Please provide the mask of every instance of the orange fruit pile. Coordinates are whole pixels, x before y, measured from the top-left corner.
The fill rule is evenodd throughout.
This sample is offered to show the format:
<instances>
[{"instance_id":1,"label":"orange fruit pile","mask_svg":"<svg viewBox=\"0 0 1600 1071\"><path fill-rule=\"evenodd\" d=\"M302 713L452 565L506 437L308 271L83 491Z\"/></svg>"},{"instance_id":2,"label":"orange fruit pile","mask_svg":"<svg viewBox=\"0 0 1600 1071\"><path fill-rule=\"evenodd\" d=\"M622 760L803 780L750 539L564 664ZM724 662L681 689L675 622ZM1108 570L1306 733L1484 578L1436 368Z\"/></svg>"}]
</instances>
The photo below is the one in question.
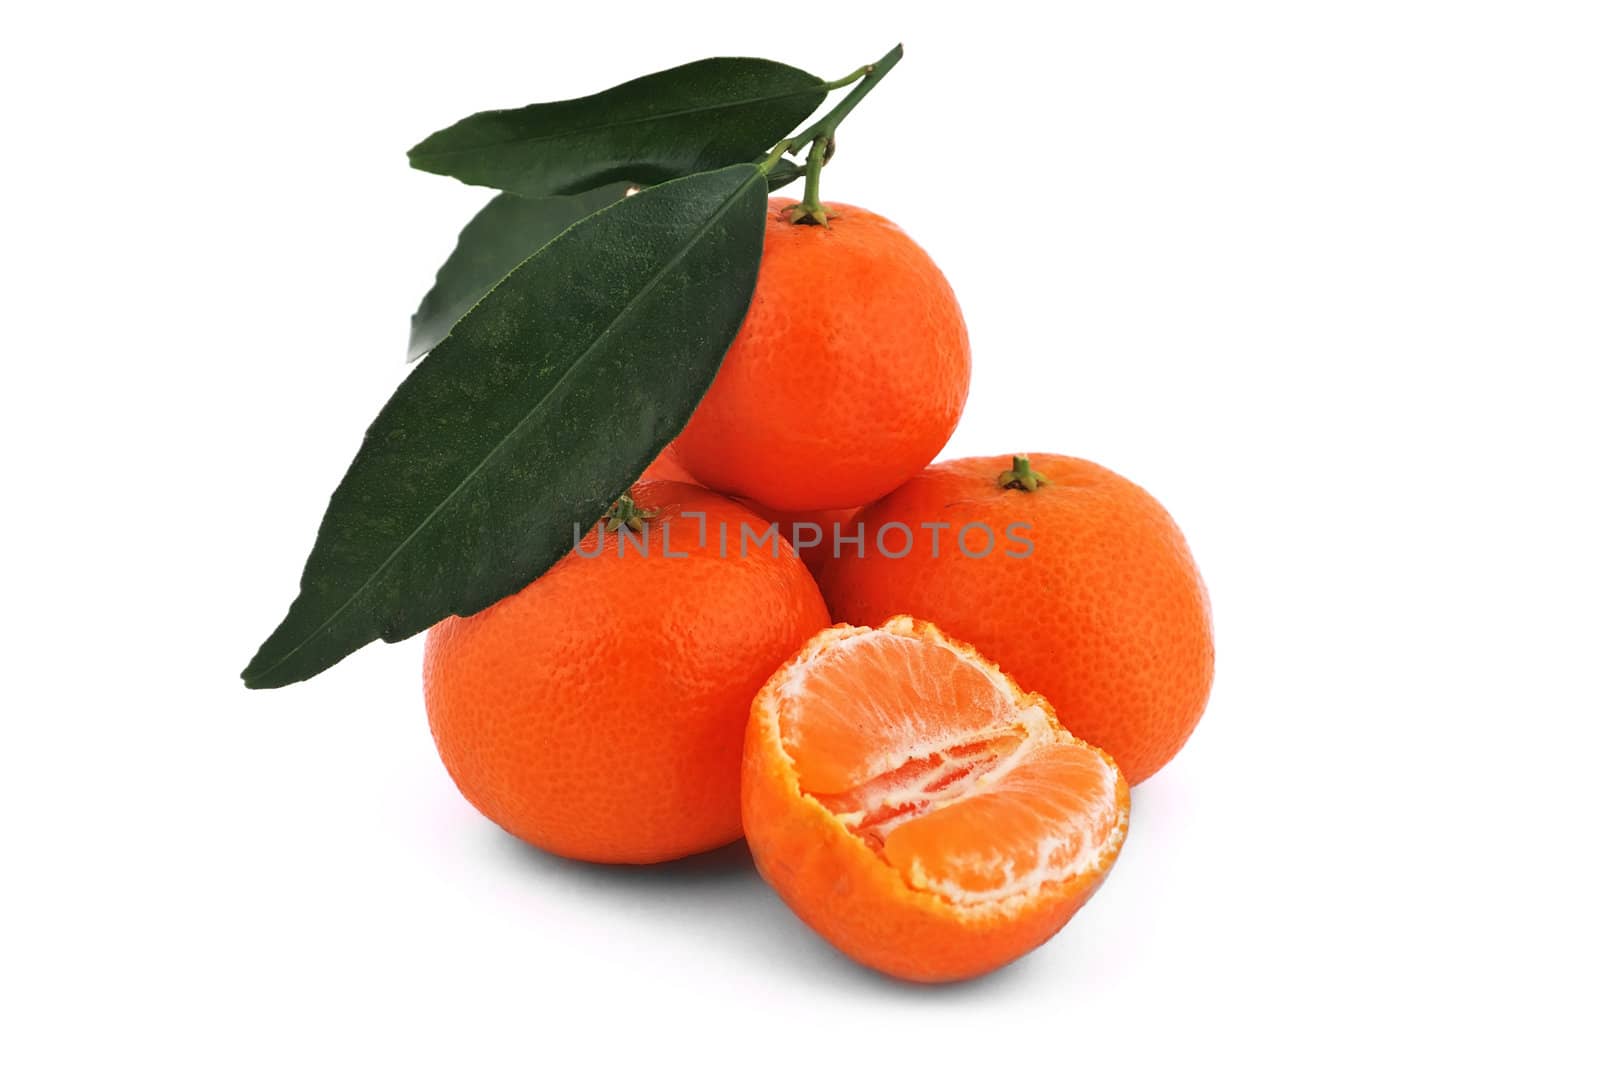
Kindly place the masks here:
<instances>
[{"instance_id":1,"label":"orange fruit pile","mask_svg":"<svg viewBox=\"0 0 1600 1071\"><path fill-rule=\"evenodd\" d=\"M1105 468L1060 454L1004 455L928 464L947 442L965 405L970 368L967 333L954 295L933 261L892 222L858 207L829 204L826 226L792 221L788 199L772 200L759 279L748 316L700 408L633 490L565 559L522 591L477 614L435 625L425 655L425 697L434 738L449 774L472 805L513 834L557 854L598 862L649 863L709 849L745 835L760 872L799 917L854 960L901 978L938 982L981 975L1037 947L1069 920L1105 878L1128 832L1129 789L1170 762L1195 728L1210 692L1213 648L1207 595L1179 528L1149 493Z\"/></svg>"}]
</instances>

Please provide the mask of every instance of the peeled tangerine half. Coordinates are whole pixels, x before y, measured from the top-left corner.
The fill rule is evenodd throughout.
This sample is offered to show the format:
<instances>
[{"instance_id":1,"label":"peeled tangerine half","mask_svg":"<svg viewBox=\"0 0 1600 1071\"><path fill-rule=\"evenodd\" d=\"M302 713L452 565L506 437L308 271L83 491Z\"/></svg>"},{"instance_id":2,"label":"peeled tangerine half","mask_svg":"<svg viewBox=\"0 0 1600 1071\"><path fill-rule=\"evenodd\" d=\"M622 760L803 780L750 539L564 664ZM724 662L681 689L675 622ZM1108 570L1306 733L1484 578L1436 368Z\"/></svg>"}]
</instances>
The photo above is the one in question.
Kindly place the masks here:
<instances>
[{"instance_id":1,"label":"peeled tangerine half","mask_svg":"<svg viewBox=\"0 0 1600 1071\"><path fill-rule=\"evenodd\" d=\"M1028 953L1058 931L1099 886L1121 849L1129 816L1129 787L1109 756L1065 731L1044 698L1023 692L997 667L927 623L901 616L876 629L837 625L816 635L768 681L754 702L744 750L743 818L747 839L761 874L803 921L857 961L903 979L932 982L972 978Z\"/></svg>"}]
</instances>

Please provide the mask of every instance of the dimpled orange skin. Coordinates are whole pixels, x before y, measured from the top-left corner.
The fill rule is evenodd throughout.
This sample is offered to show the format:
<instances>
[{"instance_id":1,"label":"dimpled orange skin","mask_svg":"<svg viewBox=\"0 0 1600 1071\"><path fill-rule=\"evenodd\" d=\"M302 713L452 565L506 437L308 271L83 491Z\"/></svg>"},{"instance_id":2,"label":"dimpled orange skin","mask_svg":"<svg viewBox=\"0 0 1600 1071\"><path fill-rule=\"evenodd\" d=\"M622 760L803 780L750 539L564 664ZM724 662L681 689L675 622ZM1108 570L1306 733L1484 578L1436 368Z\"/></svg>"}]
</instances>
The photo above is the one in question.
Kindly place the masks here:
<instances>
[{"instance_id":1,"label":"dimpled orange skin","mask_svg":"<svg viewBox=\"0 0 1600 1071\"><path fill-rule=\"evenodd\" d=\"M831 553L836 531L848 538L854 535L853 519L858 511L854 508L789 512L774 509L755 502L746 502L748 506L767 520L778 525L780 534L794 546L802 561L815 577Z\"/></svg>"},{"instance_id":2,"label":"dimpled orange skin","mask_svg":"<svg viewBox=\"0 0 1600 1071\"><path fill-rule=\"evenodd\" d=\"M743 810L746 838L759 872L791 910L832 945L859 963L907 981L933 983L969 980L1011 962L1038 947L1063 928L1102 884L1116 856L1065 881L1046 882L1027 895L980 912L962 911L935 893L913 888L819 801L801 790L797 770L783 747L777 698L785 670L780 670L754 700L744 747ZM1122 832L1126 832L1130 803L1127 781L1119 776L1116 796ZM807 652L803 648L784 668L799 662Z\"/></svg>"},{"instance_id":3,"label":"dimpled orange skin","mask_svg":"<svg viewBox=\"0 0 1600 1071\"><path fill-rule=\"evenodd\" d=\"M730 844L741 835L739 783L743 735L751 698L777 666L829 619L813 578L785 547L779 555L737 555L738 525L765 526L761 518L721 496L683 483L647 482L634 488L638 505L660 511L648 522L649 557L630 545L619 560L616 533L606 534L604 555L593 559L570 554L527 588L468 618L449 617L429 631L423 681L429 720L441 758L460 791L477 809L512 834L552 853L592 862L651 863ZM727 558L721 557L717 532L726 523L734 540ZM699 544L699 518L683 518L683 512L704 511L708 539ZM599 526L584 539L586 552L598 546Z\"/></svg>"},{"instance_id":4,"label":"dimpled orange skin","mask_svg":"<svg viewBox=\"0 0 1600 1071\"><path fill-rule=\"evenodd\" d=\"M861 207L828 203L828 226L789 223L784 210L796 202L781 197L770 201L762 265L750 310L713 384L675 444L680 459L699 483L789 512L857 507L886 493L927 464L947 442L964 407L970 376L970 351L966 327L953 291L930 257L893 223Z\"/></svg>"},{"instance_id":5,"label":"dimpled orange skin","mask_svg":"<svg viewBox=\"0 0 1600 1071\"><path fill-rule=\"evenodd\" d=\"M1213 677L1214 648L1208 595L1179 527L1155 499L1137 485L1090 461L1034 452L1030 464L1051 482L1032 492L999 487L999 476L1012 468L1012 455L964 459L935 464L855 518L866 526L865 557L857 559L852 548L823 564L820 582L836 619L869 626L901 613L933 621L948 634L971 644L1011 672L1021 687L1048 698L1068 731L1110 753L1131 785L1145 781L1174 757L1189 737L1205 709ZM985 557L966 557L951 542L965 524L986 524L995 534L995 548ZM912 552L896 561L875 546L879 529L893 522L907 524L916 535ZM1028 557L1010 557L1005 551L1023 549L1005 534L1014 522L1026 523L1033 548ZM906 540L900 529L885 529L882 536L889 552L898 553ZM932 556L931 532L920 525L945 522L937 559ZM984 543L980 527L967 535L975 553Z\"/></svg>"},{"instance_id":6,"label":"dimpled orange skin","mask_svg":"<svg viewBox=\"0 0 1600 1071\"><path fill-rule=\"evenodd\" d=\"M776 510L751 500L738 500L767 520L778 525L780 535L795 545L799 555L814 576L830 554L836 528L847 536L853 535L854 529L850 523L857 512L857 508L788 512ZM667 480L698 485L698 481L682 466L674 442L668 445L646 469L640 480Z\"/></svg>"}]
</instances>

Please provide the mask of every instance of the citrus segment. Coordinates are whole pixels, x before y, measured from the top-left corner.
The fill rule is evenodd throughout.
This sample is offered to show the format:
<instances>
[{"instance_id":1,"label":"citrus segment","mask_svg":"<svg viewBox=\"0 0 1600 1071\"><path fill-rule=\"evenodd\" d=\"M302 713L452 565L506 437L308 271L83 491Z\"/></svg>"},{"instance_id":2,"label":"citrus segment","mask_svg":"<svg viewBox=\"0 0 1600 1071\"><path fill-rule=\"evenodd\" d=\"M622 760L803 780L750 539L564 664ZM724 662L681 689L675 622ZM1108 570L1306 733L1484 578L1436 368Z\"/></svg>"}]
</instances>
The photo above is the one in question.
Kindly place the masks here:
<instances>
[{"instance_id":1,"label":"citrus segment","mask_svg":"<svg viewBox=\"0 0 1600 1071\"><path fill-rule=\"evenodd\" d=\"M1049 740L1015 749L996 769L974 776L969 791L887 830L883 856L915 887L930 889L956 902L971 903L1000 899L1028 891L1047 881L1062 881L1094 864L1106 843L1118 838L1117 771L1098 754L1078 744Z\"/></svg>"},{"instance_id":2,"label":"citrus segment","mask_svg":"<svg viewBox=\"0 0 1600 1071\"><path fill-rule=\"evenodd\" d=\"M1011 703L984 666L961 656L956 650L913 636L861 628L847 633L796 666L780 692L780 716L785 748L793 759L804 789L813 793L837 793L900 768L919 753L926 755L972 741L984 732L1005 725L1012 718Z\"/></svg>"}]
</instances>

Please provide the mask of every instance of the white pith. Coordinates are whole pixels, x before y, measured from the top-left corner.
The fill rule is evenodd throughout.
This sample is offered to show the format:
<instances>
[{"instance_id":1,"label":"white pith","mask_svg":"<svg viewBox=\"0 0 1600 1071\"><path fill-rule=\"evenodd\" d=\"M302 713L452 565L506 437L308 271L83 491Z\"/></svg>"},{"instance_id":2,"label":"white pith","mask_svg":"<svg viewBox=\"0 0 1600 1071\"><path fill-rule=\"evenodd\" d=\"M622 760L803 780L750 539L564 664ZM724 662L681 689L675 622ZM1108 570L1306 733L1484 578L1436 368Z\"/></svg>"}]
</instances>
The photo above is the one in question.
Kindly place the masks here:
<instances>
[{"instance_id":1,"label":"white pith","mask_svg":"<svg viewBox=\"0 0 1600 1071\"><path fill-rule=\"evenodd\" d=\"M1039 732L1055 732L1043 710L1035 706L1018 712L1019 723L995 731L954 737L940 742L940 746L903 756L893 769L938 758L940 763L918 779L914 787L898 789L886 786L874 789L871 781L857 789L866 805L855 811L835 813L853 830L871 814L881 809L920 804L916 810L876 822L873 827L885 836L896 827L913 818L934 812L958 800L972 797L1010 772L1036 746ZM1016 748L991 767L954 780L940 788L932 788L953 771L967 765L962 760L949 757L945 752L1014 735L1018 728L1023 733Z\"/></svg>"},{"instance_id":2,"label":"white pith","mask_svg":"<svg viewBox=\"0 0 1600 1071\"><path fill-rule=\"evenodd\" d=\"M973 905L1001 901L1036 889L1045 883L1066 881L1095 868L1104 856L1120 849L1125 828L1118 824L1101 844L1094 840L1093 815L1079 813L1062 835L1043 838L1037 843L1036 864L1018 874L1014 860L993 852L967 860L969 865L997 870L1005 876L1005 881L996 888L975 892L950 881L932 877L914 863L905 877L913 887L928 889L954 903ZM1115 808L1116 777L1111 767L1102 764L1100 792L1108 808ZM998 768L988 776L979 778L977 788L958 797L969 799L984 792L989 784L1001 779L1005 771ZM1030 736L1007 761L1008 769L1020 763L1025 752L1039 746L1038 738ZM948 800L932 808L936 810L954 801Z\"/></svg>"}]
</instances>

